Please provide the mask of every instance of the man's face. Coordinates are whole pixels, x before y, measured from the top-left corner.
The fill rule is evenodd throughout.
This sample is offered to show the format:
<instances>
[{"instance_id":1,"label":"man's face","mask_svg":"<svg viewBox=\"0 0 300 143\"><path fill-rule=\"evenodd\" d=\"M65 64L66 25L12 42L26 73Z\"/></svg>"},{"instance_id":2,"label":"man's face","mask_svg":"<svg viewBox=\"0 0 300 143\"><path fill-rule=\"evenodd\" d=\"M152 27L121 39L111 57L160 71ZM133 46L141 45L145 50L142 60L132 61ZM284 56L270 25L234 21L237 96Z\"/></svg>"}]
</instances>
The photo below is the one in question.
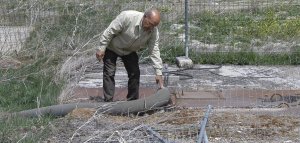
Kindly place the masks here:
<instances>
[{"instance_id":1,"label":"man's face","mask_svg":"<svg viewBox=\"0 0 300 143\"><path fill-rule=\"evenodd\" d=\"M150 31L156 26L159 24L159 21L156 19L152 17L153 18L145 16L144 17L142 22L142 26L145 32L146 31Z\"/></svg>"}]
</instances>

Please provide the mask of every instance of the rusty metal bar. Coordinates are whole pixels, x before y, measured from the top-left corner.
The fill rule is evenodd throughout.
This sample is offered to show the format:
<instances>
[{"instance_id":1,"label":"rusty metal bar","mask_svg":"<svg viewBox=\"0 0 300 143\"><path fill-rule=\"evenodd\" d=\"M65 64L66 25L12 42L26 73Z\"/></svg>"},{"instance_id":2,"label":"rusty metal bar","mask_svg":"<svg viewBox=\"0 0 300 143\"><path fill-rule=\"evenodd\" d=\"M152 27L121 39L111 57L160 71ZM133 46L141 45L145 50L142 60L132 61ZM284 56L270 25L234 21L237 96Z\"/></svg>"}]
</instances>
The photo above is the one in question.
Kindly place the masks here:
<instances>
[{"instance_id":1,"label":"rusty metal bar","mask_svg":"<svg viewBox=\"0 0 300 143\"><path fill-rule=\"evenodd\" d=\"M206 124L208 120L209 114L211 110L211 105L208 105L208 108L206 112L204 117L203 118L203 119L200 123L200 132L198 138L197 143L208 143L208 139L205 128L206 126Z\"/></svg>"},{"instance_id":2,"label":"rusty metal bar","mask_svg":"<svg viewBox=\"0 0 300 143\"><path fill-rule=\"evenodd\" d=\"M144 125L143 127L148 131L154 136L159 139L162 143L171 143L169 141L165 139L161 136L160 135L160 134L151 129L152 128Z\"/></svg>"}]
</instances>

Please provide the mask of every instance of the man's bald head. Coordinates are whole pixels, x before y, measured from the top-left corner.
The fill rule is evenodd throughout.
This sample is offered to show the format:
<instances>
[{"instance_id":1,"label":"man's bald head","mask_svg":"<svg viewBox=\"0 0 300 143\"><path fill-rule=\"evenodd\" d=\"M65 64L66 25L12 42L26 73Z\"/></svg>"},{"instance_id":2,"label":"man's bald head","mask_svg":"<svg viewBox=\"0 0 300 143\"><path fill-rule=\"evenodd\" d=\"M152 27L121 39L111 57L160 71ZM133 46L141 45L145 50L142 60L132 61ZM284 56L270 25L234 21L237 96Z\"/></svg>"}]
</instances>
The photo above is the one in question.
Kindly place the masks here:
<instances>
[{"instance_id":1,"label":"man's bald head","mask_svg":"<svg viewBox=\"0 0 300 143\"><path fill-rule=\"evenodd\" d=\"M157 9L153 8L152 9L148 9L150 10L145 11L142 24L145 31L147 31L152 30L155 26L159 25L160 21L160 13Z\"/></svg>"},{"instance_id":2,"label":"man's bald head","mask_svg":"<svg viewBox=\"0 0 300 143\"><path fill-rule=\"evenodd\" d=\"M151 9L150 9L146 11L145 10L144 16L150 18L151 20L152 21L156 23L156 27L160 22L160 13L157 9L153 8Z\"/></svg>"}]
</instances>

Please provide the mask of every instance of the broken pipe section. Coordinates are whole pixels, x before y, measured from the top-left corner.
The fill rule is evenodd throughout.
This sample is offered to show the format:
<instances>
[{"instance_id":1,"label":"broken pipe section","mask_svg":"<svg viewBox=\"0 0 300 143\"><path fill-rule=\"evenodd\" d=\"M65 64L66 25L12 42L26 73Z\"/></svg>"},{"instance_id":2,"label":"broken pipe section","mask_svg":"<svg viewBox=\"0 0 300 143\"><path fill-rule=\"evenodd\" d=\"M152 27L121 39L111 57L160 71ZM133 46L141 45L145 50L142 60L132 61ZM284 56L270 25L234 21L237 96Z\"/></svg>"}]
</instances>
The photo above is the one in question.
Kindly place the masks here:
<instances>
[{"instance_id":1,"label":"broken pipe section","mask_svg":"<svg viewBox=\"0 0 300 143\"><path fill-rule=\"evenodd\" d=\"M153 95L138 99L139 100L125 101L115 102L83 103L75 103L56 105L45 107L28 110L20 111L22 112L13 113L14 116L29 117L37 117L46 115L55 116L64 116L66 115L73 110L77 108L96 108L98 113L102 113L118 115L141 112L157 108L168 104L170 100L170 93L168 88L164 88L159 90Z\"/></svg>"}]
</instances>

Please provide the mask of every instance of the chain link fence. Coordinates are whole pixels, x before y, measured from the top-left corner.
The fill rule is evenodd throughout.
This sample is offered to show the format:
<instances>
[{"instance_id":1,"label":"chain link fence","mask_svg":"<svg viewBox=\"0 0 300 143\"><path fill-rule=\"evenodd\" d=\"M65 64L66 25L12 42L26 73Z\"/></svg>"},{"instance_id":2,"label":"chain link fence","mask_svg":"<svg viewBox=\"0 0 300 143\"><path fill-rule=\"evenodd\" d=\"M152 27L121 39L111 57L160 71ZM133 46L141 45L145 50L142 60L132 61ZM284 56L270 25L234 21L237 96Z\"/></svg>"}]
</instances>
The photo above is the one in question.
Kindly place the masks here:
<instances>
[{"instance_id":1,"label":"chain link fence","mask_svg":"<svg viewBox=\"0 0 300 143\"><path fill-rule=\"evenodd\" d=\"M87 41L103 31L112 19L119 13L124 10L132 9L142 11L153 6L157 7L161 10L163 18L160 26L161 36L161 47L182 47L184 40L184 26L185 0L170 1L166 0L155 0L143 1L125 0L121 2L117 1L94 0L88 1L65 1L53 0L37 1L33 0L27 1L7 1L3 0L1 6L1 50L3 54L14 51L20 51L22 47L26 47L27 43L33 43L28 39L32 38L34 33L41 33L36 39L40 42L52 43L51 44L60 42L61 47L67 45L63 48L77 48L87 43ZM298 25L298 14L296 9L299 8L299 2L294 0L287 1L275 0L223 1L222 0L214 1L210 0L204 1L188 0L188 11L190 27L190 41L189 45L190 49L201 52L222 51L227 51L233 48L237 50L244 48L253 49L258 52L269 52L269 50L276 52L285 52L292 51L294 47L299 45L295 38L299 35L296 25ZM283 41L277 46L276 40ZM274 50L270 49L269 46L275 46ZM285 29L284 26L289 26L291 29ZM247 23L251 26L247 28ZM50 46L43 45L45 48ZM267 13L269 17L265 18ZM278 24L286 24L283 26ZM263 25L270 27L269 29Z\"/></svg>"}]
</instances>

